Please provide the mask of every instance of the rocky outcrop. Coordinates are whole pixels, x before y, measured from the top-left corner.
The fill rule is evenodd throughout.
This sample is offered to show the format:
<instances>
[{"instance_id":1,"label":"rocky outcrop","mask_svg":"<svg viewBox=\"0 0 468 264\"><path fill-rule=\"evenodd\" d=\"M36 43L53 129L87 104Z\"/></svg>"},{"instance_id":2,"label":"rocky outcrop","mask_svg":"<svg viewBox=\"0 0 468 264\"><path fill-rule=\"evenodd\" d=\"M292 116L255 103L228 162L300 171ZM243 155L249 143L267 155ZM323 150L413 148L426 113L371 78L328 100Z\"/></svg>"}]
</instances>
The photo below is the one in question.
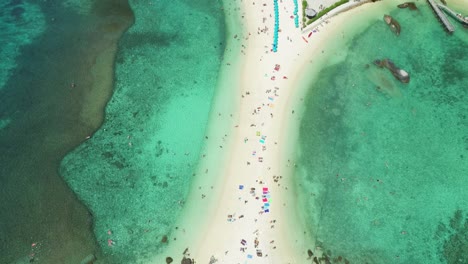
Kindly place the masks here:
<instances>
[{"instance_id":1,"label":"rocky outcrop","mask_svg":"<svg viewBox=\"0 0 468 264\"><path fill-rule=\"evenodd\" d=\"M393 32L398 36L400 34L401 28L400 24L393 18L392 17L388 15L384 15L384 20L390 27L392 31Z\"/></svg>"},{"instance_id":2,"label":"rocky outcrop","mask_svg":"<svg viewBox=\"0 0 468 264\"><path fill-rule=\"evenodd\" d=\"M411 10L416 10L418 9L415 3L413 2L406 2L397 6L400 8L409 8Z\"/></svg>"},{"instance_id":3,"label":"rocky outcrop","mask_svg":"<svg viewBox=\"0 0 468 264\"><path fill-rule=\"evenodd\" d=\"M386 68L392 73L394 77L403 83L408 83L410 79L410 77L408 73L406 71L399 68L395 66L395 65L391 60L387 59L382 59L384 60L375 60L374 63L377 66L381 68L385 67Z\"/></svg>"}]
</instances>

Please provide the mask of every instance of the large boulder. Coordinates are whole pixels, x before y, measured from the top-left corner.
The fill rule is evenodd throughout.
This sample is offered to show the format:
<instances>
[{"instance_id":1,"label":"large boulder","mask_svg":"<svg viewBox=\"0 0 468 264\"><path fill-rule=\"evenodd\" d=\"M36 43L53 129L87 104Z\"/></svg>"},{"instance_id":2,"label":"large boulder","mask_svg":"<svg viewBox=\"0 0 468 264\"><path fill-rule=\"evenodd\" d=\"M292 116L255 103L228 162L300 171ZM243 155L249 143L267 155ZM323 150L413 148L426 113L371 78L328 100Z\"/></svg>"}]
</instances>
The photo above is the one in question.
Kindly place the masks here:
<instances>
[{"instance_id":1,"label":"large boulder","mask_svg":"<svg viewBox=\"0 0 468 264\"><path fill-rule=\"evenodd\" d=\"M409 8L411 10L416 10L418 9L415 3L413 2L406 2L397 6L400 8Z\"/></svg>"},{"instance_id":2,"label":"large boulder","mask_svg":"<svg viewBox=\"0 0 468 264\"><path fill-rule=\"evenodd\" d=\"M386 68L391 71L391 72L394 76L397 79L403 83L408 83L410 79L409 73L404 70L399 68L389 59L384 59L382 60L375 60L374 63L377 66L381 68L385 67Z\"/></svg>"},{"instance_id":3,"label":"large boulder","mask_svg":"<svg viewBox=\"0 0 468 264\"><path fill-rule=\"evenodd\" d=\"M392 31L393 32L398 36L400 34L401 28L400 24L393 18L390 16L385 14L384 16L384 20L389 26Z\"/></svg>"}]
</instances>

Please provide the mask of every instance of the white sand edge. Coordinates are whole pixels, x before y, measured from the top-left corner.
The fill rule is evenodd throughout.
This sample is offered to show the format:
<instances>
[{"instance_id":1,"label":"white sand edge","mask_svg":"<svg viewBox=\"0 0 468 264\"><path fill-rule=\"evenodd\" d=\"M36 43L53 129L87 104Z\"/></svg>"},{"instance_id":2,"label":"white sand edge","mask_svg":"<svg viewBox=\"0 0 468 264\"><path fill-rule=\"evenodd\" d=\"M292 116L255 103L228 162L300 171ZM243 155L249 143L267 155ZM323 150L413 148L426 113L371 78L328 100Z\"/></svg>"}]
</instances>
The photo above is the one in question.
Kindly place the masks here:
<instances>
[{"instance_id":1,"label":"white sand edge","mask_svg":"<svg viewBox=\"0 0 468 264\"><path fill-rule=\"evenodd\" d=\"M390 10L403 1L381 2L367 4L340 14L319 27L320 32L315 32L309 37L294 26L292 15L294 7L293 1L280 2L280 21L279 46L277 54L270 52L273 36L272 2L264 0L252 2L243 0L241 14L246 27L245 33L229 37L243 40L239 63L240 75L234 70L224 69L222 80L227 94L234 94L232 98L237 105L230 109L217 101L211 120L218 118L218 122L226 124L234 122L229 131L212 127L208 132L210 139L218 141L207 146L208 155L206 161L202 161L198 175L205 173L205 167L209 168L210 180L202 179L195 181L183 219L178 225L178 231L173 234L178 240L171 241L168 250L155 258L154 263L162 263L166 256L171 256L178 264L186 247L190 249L185 254L199 263L208 263L212 256L220 263L305 263L308 249L314 247L309 236L303 234L304 224L295 211L295 196L287 186L291 183L291 170L293 161L288 163L288 159L295 156L293 146L296 142L300 111L293 115L292 110L301 108L300 103L307 90L308 80L312 79L324 65L338 62L326 60L328 52L338 52L345 47L347 39L359 31L359 24L366 24L369 20L382 19L384 10ZM263 186L269 188L270 213L259 214L264 204L261 199ZM263 257L256 257L255 238L259 241L258 249L262 251ZM255 194L260 200L256 200L249 192L251 186L256 189ZM267 32L256 33L265 26L269 28ZM233 109L237 109L232 118L228 112ZM233 86L240 86L227 93L228 88ZM228 215L233 215L234 221L228 221ZM276 64L280 65L279 71L273 70ZM265 136L265 143L260 143L261 136ZM283 176L277 183L274 176ZM258 157L263 157L263 162L259 162ZM246 242L245 246L241 244L243 238ZM240 247L247 247L243 253ZM238 189L240 185L244 186L243 190ZM216 116L217 109L221 115Z\"/></svg>"}]
</instances>

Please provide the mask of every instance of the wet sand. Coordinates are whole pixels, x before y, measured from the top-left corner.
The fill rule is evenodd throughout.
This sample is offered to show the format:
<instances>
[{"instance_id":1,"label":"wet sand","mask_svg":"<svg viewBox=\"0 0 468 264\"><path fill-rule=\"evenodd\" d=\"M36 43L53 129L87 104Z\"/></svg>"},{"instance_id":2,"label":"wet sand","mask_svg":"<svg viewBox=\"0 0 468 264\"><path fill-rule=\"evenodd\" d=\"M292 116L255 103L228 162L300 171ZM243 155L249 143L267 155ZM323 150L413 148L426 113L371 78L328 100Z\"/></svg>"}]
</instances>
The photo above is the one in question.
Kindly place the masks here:
<instances>
[{"instance_id":1,"label":"wet sand","mask_svg":"<svg viewBox=\"0 0 468 264\"><path fill-rule=\"evenodd\" d=\"M234 106L231 113L219 106L213 110L210 139L217 140L218 144L211 143L206 152L208 156L224 156L215 162L202 159L198 174L207 175L215 171L215 178L196 181L187 205L187 210L174 235L177 239L165 254L156 258L154 263L160 263L167 255L178 261L183 256L194 259L198 262L207 262L215 259L222 263L304 263L308 257L307 249L316 250L298 213L293 185L294 149L301 107L301 98L307 90L306 83L316 76L320 68L328 63L326 53L335 51L337 36L342 38L344 25L366 14L376 14L371 18L380 17L386 6L381 3L363 5L323 22L312 35L295 27L293 16L294 1L280 3L280 27L278 53L272 53L273 29L273 4L267 1L242 2L239 15L245 32L230 32L229 38L241 40L237 49L239 61L235 63L225 62L226 67L234 70L225 82L232 86L230 92L236 94L230 99ZM229 119L232 124L228 131L215 131L216 124Z\"/></svg>"}]
</instances>

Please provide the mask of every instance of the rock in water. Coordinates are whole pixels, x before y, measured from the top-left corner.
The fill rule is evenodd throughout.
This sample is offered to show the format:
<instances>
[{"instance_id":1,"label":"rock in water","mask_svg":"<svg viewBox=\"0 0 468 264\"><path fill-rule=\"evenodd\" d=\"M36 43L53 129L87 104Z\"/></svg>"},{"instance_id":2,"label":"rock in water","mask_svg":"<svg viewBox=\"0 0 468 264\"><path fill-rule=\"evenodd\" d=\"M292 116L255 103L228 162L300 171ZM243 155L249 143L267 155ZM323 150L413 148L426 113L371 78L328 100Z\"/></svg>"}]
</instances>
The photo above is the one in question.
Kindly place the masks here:
<instances>
[{"instance_id":1,"label":"rock in water","mask_svg":"<svg viewBox=\"0 0 468 264\"><path fill-rule=\"evenodd\" d=\"M318 258L316 257L313 258L313 263L316 264L320 264Z\"/></svg>"},{"instance_id":2,"label":"rock in water","mask_svg":"<svg viewBox=\"0 0 468 264\"><path fill-rule=\"evenodd\" d=\"M387 59L385 59L385 65L392 73L398 80L404 83L408 83L409 81L409 74L405 71L395 66L395 65L391 60Z\"/></svg>"},{"instance_id":3,"label":"rock in water","mask_svg":"<svg viewBox=\"0 0 468 264\"><path fill-rule=\"evenodd\" d=\"M419 9L417 8L415 3L413 2L406 2L397 6L400 8L409 8L411 10L415 10Z\"/></svg>"},{"instance_id":4,"label":"rock in water","mask_svg":"<svg viewBox=\"0 0 468 264\"><path fill-rule=\"evenodd\" d=\"M381 68L383 68L384 65L383 65L382 61L377 59L376 61L375 59L373 63L375 63L373 64Z\"/></svg>"},{"instance_id":5,"label":"rock in water","mask_svg":"<svg viewBox=\"0 0 468 264\"><path fill-rule=\"evenodd\" d=\"M389 25L390 24L392 20L391 16L388 15L384 15L384 21Z\"/></svg>"},{"instance_id":6,"label":"rock in water","mask_svg":"<svg viewBox=\"0 0 468 264\"><path fill-rule=\"evenodd\" d=\"M171 257L167 257L166 260L166 264L169 264L173 262L173 259Z\"/></svg>"},{"instance_id":7,"label":"rock in water","mask_svg":"<svg viewBox=\"0 0 468 264\"><path fill-rule=\"evenodd\" d=\"M381 68L385 67L385 68L389 69L396 79L397 79L403 83L408 83L410 79L408 72L395 66L395 64L389 59L384 59L382 60L375 60L374 63L377 66Z\"/></svg>"},{"instance_id":8,"label":"rock in water","mask_svg":"<svg viewBox=\"0 0 468 264\"><path fill-rule=\"evenodd\" d=\"M398 36L400 34L401 28L400 24L393 18L390 16L385 14L384 17L384 21L389 25L391 30Z\"/></svg>"}]
</instances>

